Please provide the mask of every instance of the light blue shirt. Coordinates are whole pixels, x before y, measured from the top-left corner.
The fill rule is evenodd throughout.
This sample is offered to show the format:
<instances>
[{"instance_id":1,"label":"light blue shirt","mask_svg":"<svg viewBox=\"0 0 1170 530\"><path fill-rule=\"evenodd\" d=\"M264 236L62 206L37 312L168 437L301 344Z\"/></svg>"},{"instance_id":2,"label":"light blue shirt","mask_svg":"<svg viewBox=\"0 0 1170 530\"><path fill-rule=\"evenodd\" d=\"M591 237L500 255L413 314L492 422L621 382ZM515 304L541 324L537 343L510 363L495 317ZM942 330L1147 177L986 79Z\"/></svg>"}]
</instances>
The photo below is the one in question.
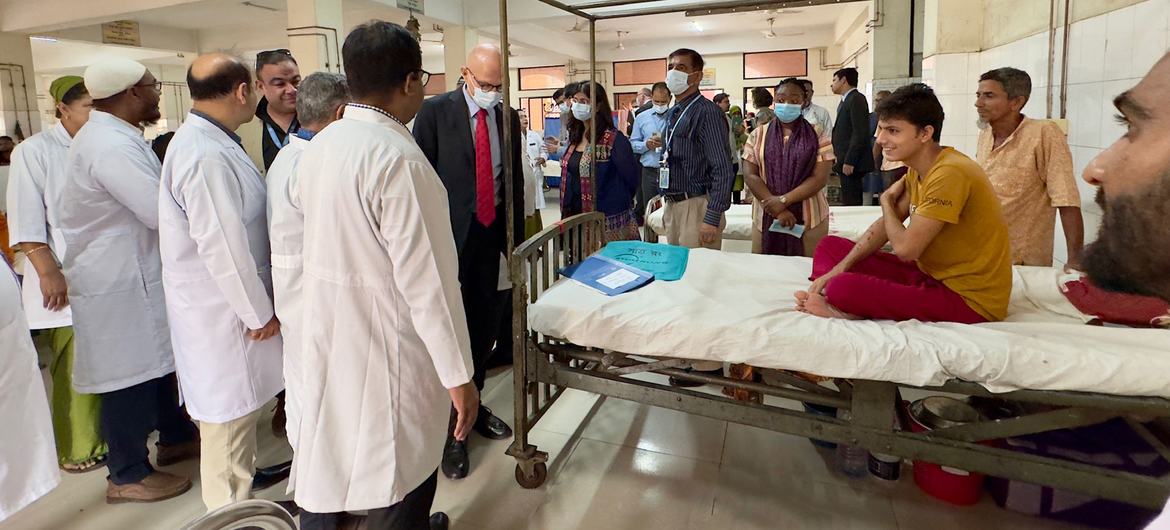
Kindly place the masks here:
<instances>
[{"instance_id":1,"label":"light blue shirt","mask_svg":"<svg viewBox=\"0 0 1170 530\"><path fill-rule=\"evenodd\" d=\"M652 108L642 112L636 116L630 140L633 152L640 155L640 162L643 167L656 168L660 166L661 153L660 149L648 149L645 142L656 133L660 134L660 138L665 136L664 132L667 125L666 117L667 113L656 113Z\"/></svg>"},{"instance_id":2,"label":"light blue shirt","mask_svg":"<svg viewBox=\"0 0 1170 530\"><path fill-rule=\"evenodd\" d=\"M501 201L502 173L502 160L499 133L497 125L497 113L495 108L487 109L487 121L489 129L489 137L494 179L496 202L497 206ZM468 89L465 84L462 90L469 108L470 122L470 128L472 133L473 147L477 130L477 114L481 109L468 92Z\"/></svg>"}]
</instances>

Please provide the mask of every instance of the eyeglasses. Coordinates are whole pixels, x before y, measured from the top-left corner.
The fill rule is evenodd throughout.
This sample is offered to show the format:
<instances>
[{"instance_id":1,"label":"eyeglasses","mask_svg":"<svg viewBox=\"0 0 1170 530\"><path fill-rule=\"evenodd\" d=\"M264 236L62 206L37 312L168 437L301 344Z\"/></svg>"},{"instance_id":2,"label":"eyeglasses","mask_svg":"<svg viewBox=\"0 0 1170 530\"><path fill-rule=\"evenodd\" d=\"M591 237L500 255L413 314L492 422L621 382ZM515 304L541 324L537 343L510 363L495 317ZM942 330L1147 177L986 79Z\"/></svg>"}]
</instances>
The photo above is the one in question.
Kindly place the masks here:
<instances>
[{"instance_id":1,"label":"eyeglasses","mask_svg":"<svg viewBox=\"0 0 1170 530\"><path fill-rule=\"evenodd\" d=\"M430 79L432 74L427 71L419 68L416 72L420 73L420 80L421 84L425 87L428 83Z\"/></svg>"},{"instance_id":2,"label":"eyeglasses","mask_svg":"<svg viewBox=\"0 0 1170 530\"><path fill-rule=\"evenodd\" d=\"M502 92L502 85L494 85L481 82L475 77L474 73L470 73L470 77L475 80L480 89L486 92Z\"/></svg>"},{"instance_id":3,"label":"eyeglasses","mask_svg":"<svg viewBox=\"0 0 1170 530\"><path fill-rule=\"evenodd\" d=\"M163 85L163 81L156 81L152 83L140 83L133 86L140 87L152 87L155 91L160 92Z\"/></svg>"},{"instance_id":4,"label":"eyeglasses","mask_svg":"<svg viewBox=\"0 0 1170 530\"><path fill-rule=\"evenodd\" d=\"M258 65L264 64L271 60L275 56L282 56L289 59L292 59L292 53L287 49L276 49L274 50L262 51L256 54L256 61Z\"/></svg>"}]
</instances>

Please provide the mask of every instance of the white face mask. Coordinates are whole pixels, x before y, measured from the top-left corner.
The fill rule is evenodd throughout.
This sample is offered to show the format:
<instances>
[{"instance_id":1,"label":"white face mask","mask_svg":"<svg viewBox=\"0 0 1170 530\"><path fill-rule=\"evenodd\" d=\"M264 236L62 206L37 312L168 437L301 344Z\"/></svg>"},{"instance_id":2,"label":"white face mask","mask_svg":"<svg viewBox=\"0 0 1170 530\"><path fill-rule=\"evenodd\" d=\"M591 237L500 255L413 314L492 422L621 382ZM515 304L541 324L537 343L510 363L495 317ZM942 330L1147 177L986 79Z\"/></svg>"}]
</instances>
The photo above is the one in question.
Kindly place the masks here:
<instances>
[{"instance_id":1,"label":"white face mask","mask_svg":"<svg viewBox=\"0 0 1170 530\"><path fill-rule=\"evenodd\" d=\"M483 109L490 109L497 105L502 100L502 95L499 91L491 92L487 92L478 87L473 95L473 99L478 106Z\"/></svg>"},{"instance_id":2,"label":"white face mask","mask_svg":"<svg viewBox=\"0 0 1170 530\"><path fill-rule=\"evenodd\" d=\"M667 74L665 81L666 84L671 93L676 96L686 91L690 87L689 78L689 74L676 70L670 70Z\"/></svg>"},{"instance_id":3,"label":"white face mask","mask_svg":"<svg viewBox=\"0 0 1170 530\"><path fill-rule=\"evenodd\" d=\"M669 108L669 105L666 104L658 105L657 104L653 106L653 111L658 114L662 114L666 112Z\"/></svg>"},{"instance_id":4,"label":"white face mask","mask_svg":"<svg viewBox=\"0 0 1170 530\"><path fill-rule=\"evenodd\" d=\"M560 103L559 108L562 113L567 113L571 111L571 107L570 103L566 101L567 102Z\"/></svg>"},{"instance_id":5,"label":"white face mask","mask_svg":"<svg viewBox=\"0 0 1170 530\"><path fill-rule=\"evenodd\" d=\"M572 113L575 118L580 121L588 121L592 116L592 108L590 104L575 102L572 105Z\"/></svg>"}]
</instances>

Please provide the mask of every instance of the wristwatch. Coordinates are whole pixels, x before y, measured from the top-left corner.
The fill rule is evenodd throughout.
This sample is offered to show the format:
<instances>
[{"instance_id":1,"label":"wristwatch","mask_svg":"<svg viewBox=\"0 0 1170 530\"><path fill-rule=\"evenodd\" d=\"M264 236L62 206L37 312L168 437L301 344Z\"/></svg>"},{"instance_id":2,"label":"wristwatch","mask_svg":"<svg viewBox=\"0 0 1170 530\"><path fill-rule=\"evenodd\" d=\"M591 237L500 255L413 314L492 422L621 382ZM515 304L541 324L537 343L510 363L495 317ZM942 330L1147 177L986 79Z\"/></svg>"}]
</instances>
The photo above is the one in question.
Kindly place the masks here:
<instances>
[{"instance_id":1,"label":"wristwatch","mask_svg":"<svg viewBox=\"0 0 1170 530\"><path fill-rule=\"evenodd\" d=\"M787 199L786 195L783 195L779 196L779 202L781 202L783 204L787 204Z\"/></svg>"}]
</instances>

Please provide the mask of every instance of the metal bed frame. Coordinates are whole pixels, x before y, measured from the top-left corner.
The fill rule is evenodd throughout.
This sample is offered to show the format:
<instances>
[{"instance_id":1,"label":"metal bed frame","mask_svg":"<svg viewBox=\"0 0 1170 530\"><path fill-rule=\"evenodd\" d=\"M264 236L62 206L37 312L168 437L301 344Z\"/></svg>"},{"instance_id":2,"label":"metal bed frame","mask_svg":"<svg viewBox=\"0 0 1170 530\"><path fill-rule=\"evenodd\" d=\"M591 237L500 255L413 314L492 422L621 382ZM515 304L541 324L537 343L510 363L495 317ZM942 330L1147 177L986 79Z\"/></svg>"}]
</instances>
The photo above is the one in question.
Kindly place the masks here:
<instances>
[{"instance_id":1,"label":"metal bed frame","mask_svg":"<svg viewBox=\"0 0 1170 530\"><path fill-rule=\"evenodd\" d=\"M685 372L691 361L674 358L655 358L604 351L542 335L527 327L528 305L535 302L558 278L557 270L577 262L600 249L605 217L597 213L577 215L542 231L514 251L511 270L518 303L513 307L514 345L514 372L515 440L506 452L517 459L516 480L524 488L537 488L547 480L547 454L529 442L529 433L567 387L803 437L859 445L869 450L1057 488L1159 509L1170 494L1170 479L1151 477L983 445L978 442L1096 424L1120 416L1165 459L1170 460L1167 443L1170 421L1170 400L1073 392L1021 391L994 395L976 384L958 381L925 389L969 396L991 397L1045 406L1044 410L1006 420L986 421L919 434L895 429L894 423L903 413L899 388L918 388L881 381L837 381L837 391L779 370L764 370L764 383ZM851 411L851 420L814 415L795 408L749 402L630 378L644 371Z\"/></svg>"},{"instance_id":2,"label":"metal bed frame","mask_svg":"<svg viewBox=\"0 0 1170 530\"><path fill-rule=\"evenodd\" d=\"M783 371L763 370L763 383L686 372L691 361L675 358L653 358L599 350L540 334L528 328L528 308L557 280L559 269L578 262L602 248L604 215L590 212L561 221L516 247L512 230L507 230L507 246L511 249L510 276L513 286L513 312L515 439L506 452L517 460L515 479L524 488L539 488L546 480L548 455L529 442L529 433L567 388L571 388L798 436L858 445L874 451L1072 491L1157 509L1170 497L1170 477L1151 477L983 445L978 442L1096 424L1120 417L1164 459L1170 458L1170 400L1074 392L1022 391L994 395L977 384L956 380L930 390L970 396L992 397L1044 407L1041 411L1003 420L985 421L918 434L894 428L895 418L905 419L899 389L912 387L883 381L837 380L838 391L818 385ZM604 0L568 5L555 0L538 1L589 20L591 81L596 81L596 21L673 12L709 14L838 3L842 0L759 1L713 1L594 14L589 10L646 4L656 0ZM851 420L813 415L793 408L743 401L631 378L635 374L647 372L851 411ZM506 50L509 42L507 0L499 0L501 47ZM516 206L510 199L515 176L505 169L507 218L513 218ZM503 135L504 167L511 169L512 137ZM510 76L503 76L503 100L510 101ZM511 113L504 113L504 129L510 130ZM504 72L509 70L508 53L502 56ZM590 137L596 140L596 131L590 126Z\"/></svg>"}]
</instances>

